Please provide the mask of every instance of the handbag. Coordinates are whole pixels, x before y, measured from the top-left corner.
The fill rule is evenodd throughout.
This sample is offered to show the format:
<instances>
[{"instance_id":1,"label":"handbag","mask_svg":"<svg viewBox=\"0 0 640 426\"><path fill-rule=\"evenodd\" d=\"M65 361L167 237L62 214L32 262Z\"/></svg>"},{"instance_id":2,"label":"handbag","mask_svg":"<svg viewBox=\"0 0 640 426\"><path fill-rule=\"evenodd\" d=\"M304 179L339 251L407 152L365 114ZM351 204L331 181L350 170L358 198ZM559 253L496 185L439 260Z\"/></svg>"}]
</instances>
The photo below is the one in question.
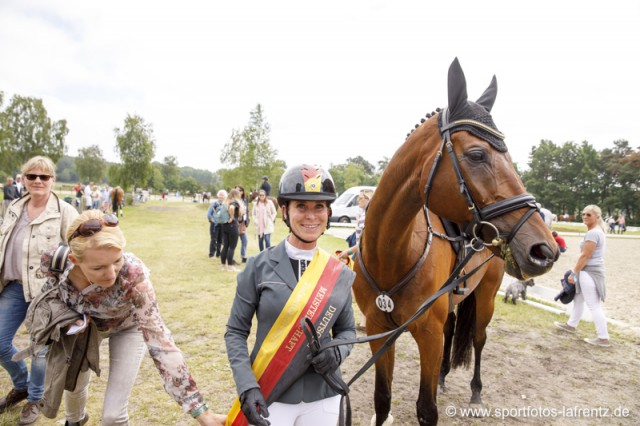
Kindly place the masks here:
<instances>
[{"instance_id":1,"label":"handbag","mask_svg":"<svg viewBox=\"0 0 640 426\"><path fill-rule=\"evenodd\" d=\"M238 225L238 233L240 236L245 234L246 232L246 225L244 221L240 221Z\"/></svg>"}]
</instances>

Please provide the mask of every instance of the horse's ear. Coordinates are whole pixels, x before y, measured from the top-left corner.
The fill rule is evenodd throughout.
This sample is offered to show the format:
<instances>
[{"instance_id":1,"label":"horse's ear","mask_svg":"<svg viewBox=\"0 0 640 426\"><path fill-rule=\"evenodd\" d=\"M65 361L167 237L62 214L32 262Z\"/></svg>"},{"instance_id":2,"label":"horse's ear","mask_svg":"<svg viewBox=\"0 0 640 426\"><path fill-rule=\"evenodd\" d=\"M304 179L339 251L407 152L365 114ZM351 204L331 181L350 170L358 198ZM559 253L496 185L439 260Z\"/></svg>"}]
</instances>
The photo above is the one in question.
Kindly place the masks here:
<instances>
[{"instance_id":1,"label":"horse's ear","mask_svg":"<svg viewBox=\"0 0 640 426\"><path fill-rule=\"evenodd\" d=\"M453 116L456 109L461 108L467 105L467 100L468 98L466 84L466 79L463 72L457 57L456 57L450 66L448 74L448 106L451 116Z\"/></svg>"},{"instance_id":2,"label":"horse's ear","mask_svg":"<svg viewBox=\"0 0 640 426\"><path fill-rule=\"evenodd\" d=\"M489 86L477 101L477 103L485 108L489 112L490 112L494 104L496 98L497 92L497 80L495 75L494 75Z\"/></svg>"}]
</instances>

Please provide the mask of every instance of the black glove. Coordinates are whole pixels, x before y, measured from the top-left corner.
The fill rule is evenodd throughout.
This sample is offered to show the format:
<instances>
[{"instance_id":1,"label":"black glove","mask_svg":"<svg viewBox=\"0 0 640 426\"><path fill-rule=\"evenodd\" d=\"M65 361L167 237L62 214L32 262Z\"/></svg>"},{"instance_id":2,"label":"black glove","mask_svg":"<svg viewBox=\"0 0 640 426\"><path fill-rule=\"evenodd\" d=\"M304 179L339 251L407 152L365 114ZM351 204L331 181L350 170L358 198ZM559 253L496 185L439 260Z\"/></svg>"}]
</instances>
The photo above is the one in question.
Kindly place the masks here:
<instances>
[{"instance_id":1,"label":"black glove","mask_svg":"<svg viewBox=\"0 0 640 426\"><path fill-rule=\"evenodd\" d=\"M266 402L259 388L251 388L244 392L240 395L241 409L250 424L257 426L269 426L270 422L262 417L268 417L269 414Z\"/></svg>"},{"instance_id":2,"label":"black glove","mask_svg":"<svg viewBox=\"0 0 640 426\"><path fill-rule=\"evenodd\" d=\"M322 351L315 356L311 359L311 363L318 374L325 375L338 369L340 365L341 361L341 356L338 347L333 347Z\"/></svg>"}]
</instances>

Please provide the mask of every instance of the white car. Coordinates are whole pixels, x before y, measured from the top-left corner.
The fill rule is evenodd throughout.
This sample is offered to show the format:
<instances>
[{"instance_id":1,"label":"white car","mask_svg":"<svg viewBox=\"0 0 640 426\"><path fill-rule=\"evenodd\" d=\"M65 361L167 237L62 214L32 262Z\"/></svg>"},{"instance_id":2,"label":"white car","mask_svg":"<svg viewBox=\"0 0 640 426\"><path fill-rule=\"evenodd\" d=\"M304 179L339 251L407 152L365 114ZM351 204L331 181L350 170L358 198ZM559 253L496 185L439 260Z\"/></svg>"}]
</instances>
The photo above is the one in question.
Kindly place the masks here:
<instances>
[{"instance_id":1,"label":"white car","mask_svg":"<svg viewBox=\"0 0 640 426\"><path fill-rule=\"evenodd\" d=\"M348 189L339 196L331 205L331 209L332 211L330 219L331 222L335 222L346 223L355 222L359 208L358 203L358 197L361 191L366 189L375 190L377 188L373 186L356 186Z\"/></svg>"}]
</instances>

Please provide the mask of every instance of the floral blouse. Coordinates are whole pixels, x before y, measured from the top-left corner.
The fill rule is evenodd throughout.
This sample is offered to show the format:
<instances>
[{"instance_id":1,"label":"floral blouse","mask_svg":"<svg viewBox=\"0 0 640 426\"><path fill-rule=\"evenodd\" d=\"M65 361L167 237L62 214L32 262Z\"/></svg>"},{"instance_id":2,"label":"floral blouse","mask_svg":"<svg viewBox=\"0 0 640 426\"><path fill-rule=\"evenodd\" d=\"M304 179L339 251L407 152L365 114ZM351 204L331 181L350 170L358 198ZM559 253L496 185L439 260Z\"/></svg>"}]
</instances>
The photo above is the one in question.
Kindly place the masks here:
<instances>
[{"instance_id":1,"label":"floral blouse","mask_svg":"<svg viewBox=\"0 0 640 426\"><path fill-rule=\"evenodd\" d=\"M59 274L50 271L52 253L46 254L42 257L42 270L47 276L47 280L41 291L45 291L59 284L59 295L67 305L76 312L89 315L99 330L113 333L134 326L141 330L146 345L164 383L164 388L182 407L185 412L189 412L199 404L204 402L195 382L188 369L181 351L176 346L170 332L162 320L154 290L150 280L150 271L133 253L123 252L124 264L113 286L105 290L94 283L80 292L67 278L74 265L68 260L63 273Z\"/></svg>"}]
</instances>

